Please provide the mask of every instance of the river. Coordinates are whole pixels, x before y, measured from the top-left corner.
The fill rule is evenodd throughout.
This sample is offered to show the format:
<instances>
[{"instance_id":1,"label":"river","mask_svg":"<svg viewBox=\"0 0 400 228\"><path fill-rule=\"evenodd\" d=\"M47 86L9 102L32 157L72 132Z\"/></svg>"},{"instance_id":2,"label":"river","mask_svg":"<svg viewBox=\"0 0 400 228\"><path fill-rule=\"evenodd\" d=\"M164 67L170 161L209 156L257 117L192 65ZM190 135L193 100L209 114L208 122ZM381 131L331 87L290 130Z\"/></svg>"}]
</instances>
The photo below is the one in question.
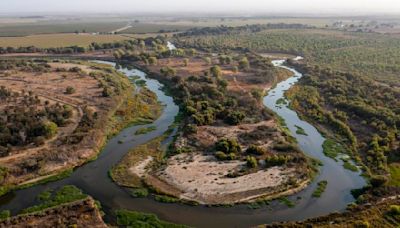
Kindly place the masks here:
<instances>
[{"instance_id":1,"label":"river","mask_svg":"<svg viewBox=\"0 0 400 228\"><path fill-rule=\"evenodd\" d=\"M178 204L167 204L158 202L151 198L132 198L127 189L118 186L108 177L108 171L121 160L124 155L131 149L163 134L173 122L180 109L174 102L172 98L166 95L162 90L162 85L155 80L147 78L144 72L134 69L123 68L119 70L129 77L137 75L146 81L147 87L152 91L156 93L160 102L165 105L163 113L159 119L153 123L145 126L156 126L158 130L142 135L134 135L135 131L143 126L133 126L124 130L110 140L96 160L76 169L71 176L65 179L13 192L0 198L0 210L8 209L14 214L25 208L37 203L35 196L41 192L50 189L55 189L68 184L75 185L89 195L100 201L106 214L105 218L106 222L114 222L112 211L116 209L126 209L152 213L165 220L197 227L247 227L271 222L301 220L327 214L331 212L344 210L346 206L354 200L350 193L351 189L359 188L365 185L364 179L356 172L352 172L343 168L341 162L337 162L323 155L321 146L324 139L313 126L299 118L297 114L285 105L276 105L277 100L284 97L284 92L297 82L302 75L294 69L283 66L284 60L272 61L275 66L285 68L293 72L294 76L278 84L264 99L264 104L284 119L293 136L297 139L299 146L307 155L319 159L323 164L319 174L314 182L304 190L288 198L296 203L295 207L289 208L274 200L270 205L257 209L250 209L245 205L238 205L228 208L220 207L193 206ZM320 198L311 197L317 182L323 180L328 180L327 188ZM297 129L295 125L302 127L309 136L295 134ZM107 64L116 65L110 62L102 62Z\"/></svg>"}]
</instances>

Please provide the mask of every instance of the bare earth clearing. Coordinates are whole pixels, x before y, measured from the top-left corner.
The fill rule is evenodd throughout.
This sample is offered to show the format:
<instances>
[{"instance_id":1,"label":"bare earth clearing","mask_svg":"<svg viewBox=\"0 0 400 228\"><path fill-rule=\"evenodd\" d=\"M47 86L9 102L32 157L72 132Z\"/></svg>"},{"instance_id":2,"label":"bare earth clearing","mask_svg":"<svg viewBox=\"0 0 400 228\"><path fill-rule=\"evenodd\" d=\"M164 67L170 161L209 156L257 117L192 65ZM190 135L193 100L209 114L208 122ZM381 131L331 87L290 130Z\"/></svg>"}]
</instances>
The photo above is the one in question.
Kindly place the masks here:
<instances>
[{"instance_id":1,"label":"bare earth clearing","mask_svg":"<svg viewBox=\"0 0 400 228\"><path fill-rule=\"evenodd\" d=\"M198 202L202 204L224 204L244 202L263 196L268 196L274 193L280 188L284 188L287 182L290 178L296 175L294 168L278 167L272 167L270 168L234 178L230 178L226 176L230 171L243 168L247 163L243 161L237 161L221 162L216 160L214 156L210 156L194 153L189 154L184 154L175 156L170 159L165 169L156 173L159 179L178 189L183 193L177 197L183 199Z\"/></svg>"}]
</instances>

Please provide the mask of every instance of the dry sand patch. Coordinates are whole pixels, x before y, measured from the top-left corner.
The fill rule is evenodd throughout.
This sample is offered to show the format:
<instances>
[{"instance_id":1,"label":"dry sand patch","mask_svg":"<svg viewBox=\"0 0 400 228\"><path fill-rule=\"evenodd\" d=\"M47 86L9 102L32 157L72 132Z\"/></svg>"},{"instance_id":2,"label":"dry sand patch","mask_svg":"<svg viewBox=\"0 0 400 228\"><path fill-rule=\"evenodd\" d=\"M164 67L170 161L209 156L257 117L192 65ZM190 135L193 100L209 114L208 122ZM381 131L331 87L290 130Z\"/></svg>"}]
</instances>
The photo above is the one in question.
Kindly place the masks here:
<instances>
[{"instance_id":1,"label":"dry sand patch","mask_svg":"<svg viewBox=\"0 0 400 228\"><path fill-rule=\"evenodd\" d=\"M243 161L229 161L223 162L216 160L214 156L199 154L201 153L191 153L173 156L168 161L168 165L162 170L156 173L159 179L180 190L182 193L179 197L183 199L194 201L204 204L237 203L264 195L274 193L274 189L279 187L285 185L289 178L295 176L296 173L294 168L278 167L273 167L238 177L230 178L226 176L230 171L240 169L247 164ZM251 193L249 196L247 193Z\"/></svg>"}]
</instances>

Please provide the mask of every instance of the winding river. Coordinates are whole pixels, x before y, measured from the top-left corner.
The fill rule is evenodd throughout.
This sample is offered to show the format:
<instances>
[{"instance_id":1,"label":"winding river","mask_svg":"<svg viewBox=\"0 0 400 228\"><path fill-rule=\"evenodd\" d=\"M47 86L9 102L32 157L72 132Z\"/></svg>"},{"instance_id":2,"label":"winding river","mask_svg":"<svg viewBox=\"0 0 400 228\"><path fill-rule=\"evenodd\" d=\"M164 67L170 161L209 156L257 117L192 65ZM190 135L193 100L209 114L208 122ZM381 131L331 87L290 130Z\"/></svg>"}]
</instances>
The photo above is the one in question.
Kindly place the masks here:
<instances>
[{"instance_id":1,"label":"winding river","mask_svg":"<svg viewBox=\"0 0 400 228\"><path fill-rule=\"evenodd\" d=\"M14 214L27 207L37 203L35 196L41 192L50 189L55 189L68 184L74 185L101 202L103 209L106 213L105 222L113 222L112 210L121 208L157 214L160 218L169 221L199 227L245 227L274 222L283 221L301 220L327 214L331 212L344 210L347 204L354 200L350 193L350 189L359 188L365 185L364 179L360 177L360 173L352 172L343 168L342 164L324 156L322 152L322 144L324 139L314 127L306 122L301 120L294 111L290 110L286 105L277 105L276 101L284 96L284 92L297 82L302 75L295 70L283 65L283 60L272 61L275 66L285 68L293 72L294 76L278 84L264 99L264 104L284 119L288 127L298 142L300 147L307 155L319 159L323 164L320 173L314 182L304 190L288 198L296 203L296 207L290 208L274 200L270 205L257 209L250 209L245 205L239 205L227 208L221 207L191 206L179 204L170 204L160 203L151 198L131 198L128 189L122 188L113 183L108 175L108 171L121 160L124 155L131 149L152 139L163 134L174 121L174 117L178 114L179 108L162 90L162 85L155 80L147 78L144 72L134 69L123 68L119 70L129 77L137 75L146 81L147 87L157 94L159 101L165 105L164 111L161 117L153 123L145 126L157 126L157 130L143 135L134 135L135 131L144 126L135 126L127 128L110 140L96 160L76 169L71 176L65 179L13 192L0 198L0 210L8 209ZM328 180L327 188L320 198L312 198L311 195L315 188L317 181ZM302 127L309 136L295 134L297 129L295 125ZM116 65L110 62L102 62L107 64Z\"/></svg>"}]
</instances>

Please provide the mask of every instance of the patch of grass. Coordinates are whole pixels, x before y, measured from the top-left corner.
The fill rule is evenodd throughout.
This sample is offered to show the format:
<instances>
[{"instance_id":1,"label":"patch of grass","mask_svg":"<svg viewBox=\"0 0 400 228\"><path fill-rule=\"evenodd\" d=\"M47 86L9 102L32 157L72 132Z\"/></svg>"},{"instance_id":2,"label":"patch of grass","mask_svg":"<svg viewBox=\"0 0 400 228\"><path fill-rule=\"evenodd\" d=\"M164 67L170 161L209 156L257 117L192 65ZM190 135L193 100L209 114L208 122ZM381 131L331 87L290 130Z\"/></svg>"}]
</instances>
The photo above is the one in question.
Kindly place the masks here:
<instances>
[{"instance_id":1,"label":"patch of grass","mask_svg":"<svg viewBox=\"0 0 400 228\"><path fill-rule=\"evenodd\" d=\"M149 127L141 128L136 131L135 134L135 135L139 135L146 134L150 132L154 131L158 128L155 126L151 126Z\"/></svg>"},{"instance_id":2,"label":"patch of grass","mask_svg":"<svg viewBox=\"0 0 400 228\"><path fill-rule=\"evenodd\" d=\"M333 159L337 161L336 157L337 157L339 153L343 153L345 152L345 148L340 144L331 139L326 139L323 144L322 146L323 148L323 152L325 155L326 156Z\"/></svg>"},{"instance_id":3,"label":"patch of grass","mask_svg":"<svg viewBox=\"0 0 400 228\"><path fill-rule=\"evenodd\" d=\"M283 198L280 198L277 200L290 208L293 208L295 205L295 203L291 201L287 198L285 197L281 197Z\"/></svg>"},{"instance_id":4,"label":"patch of grass","mask_svg":"<svg viewBox=\"0 0 400 228\"><path fill-rule=\"evenodd\" d=\"M389 164L390 179L388 184L391 186L400 187L400 164L398 163L391 163L393 164Z\"/></svg>"},{"instance_id":5,"label":"patch of grass","mask_svg":"<svg viewBox=\"0 0 400 228\"><path fill-rule=\"evenodd\" d=\"M0 221L3 220L4 220L10 217L11 216L11 212L8 210L3 210L1 211L0 212Z\"/></svg>"},{"instance_id":6,"label":"patch of grass","mask_svg":"<svg viewBox=\"0 0 400 228\"><path fill-rule=\"evenodd\" d=\"M282 98L280 98L276 101L276 105L287 105L287 103L286 99Z\"/></svg>"},{"instance_id":7,"label":"patch of grass","mask_svg":"<svg viewBox=\"0 0 400 228\"><path fill-rule=\"evenodd\" d=\"M133 189L130 191L130 195L135 198L140 198L147 197L149 193L147 189L145 188L137 188Z\"/></svg>"},{"instance_id":8,"label":"patch of grass","mask_svg":"<svg viewBox=\"0 0 400 228\"><path fill-rule=\"evenodd\" d=\"M152 214L145 213L133 211L123 210L117 210L115 212L117 219L117 223L119 226L132 227L157 227L162 228L160 227L171 228L182 228L187 227L187 226L175 224L160 220L156 215Z\"/></svg>"},{"instance_id":9,"label":"patch of grass","mask_svg":"<svg viewBox=\"0 0 400 228\"><path fill-rule=\"evenodd\" d=\"M297 125L295 125L295 126L297 130L296 129L296 134L308 136L308 135L303 128Z\"/></svg>"},{"instance_id":10,"label":"patch of grass","mask_svg":"<svg viewBox=\"0 0 400 228\"><path fill-rule=\"evenodd\" d=\"M327 186L328 182L325 180L318 182L317 187L314 192L313 191L312 197L318 198L321 197L321 196L325 190Z\"/></svg>"},{"instance_id":11,"label":"patch of grass","mask_svg":"<svg viewBox=\"0 0 400 228\"><path fill-rule=\"evenodd\" d=\"M45 191L41 193L38 195L38 199L41 201L45 201L50 200L50 199L52 195L52 191L50 190L46 190L48 191Z\"/></svg>"},{"instance_id":12,"label":"patch of grass","mask_svg":"<svg viewBox=\"0 0 400 228\"><path fill-rule=\"evenodd\" d=\"M51 176L40 180L39 181L26 184L19 186L15 189L25 189L31 187L35 185L44 184L49 182L53 182L59 180L64 179L68 177L73 173L73 169L68 169L58 174L54 175Z\"/></svg>"},{"instance_id":13,"label":"patch of grass","mask_svg":"<svg viewBox=\"0 0 400 228\"><path fill-rule=\"evenodd\" d=\"M353 165L350 161L346 160L344 160L343 167L348 170L355 172L359 171L358 170L357 166Z\"/></svg>"},{"instance_id":14,"label":"patch of grass","mask_svg":"<svg viewBox=\"0 0 400 228\"><path fill-rule=\"evenodd\" d=\"M176 203L180 201L179 199L172 197L164 195L155 195L155 200L159 202L166 203Z\"/></svg>"},{"instance_id":15,"label":"patch of grass","mask_svg":"<svg viewBox=\"0 0 400 228\"><path fill-rule=\"evenodd\" d=\"M68 185L63 187L56 192L52 194L50 195L52 196L47 196L48 193L45 193L46 197L42 200L40 204L24 209L21 213L21 214L25 214L44 210L45 209L63 204L67 203L72 202L86 198L87 197L89 197L81 191L81 190L76 187L71 185ZM40 196L39 194L39 200L41 197Z\"/></svg>"},{"instance_id":16,"label":"patch of grass","mask_svg":"<svg viewBox=\"0 0 400 228\"><path fill-rule=\"evenodd\" d=\"M255 202L249 204L246 206L250 209L259 209L267 205L269 205L269 200L265 200L261 199L259 200L258 200Z\"/></svg>"},{"instance_id":17,"label":"patch of grass","mask_svg":"<svg viewBox=\"0 0 400 228\"><path fill-rule=\"evenodd\" d=\"M146 85L146 81L144 80L136 80L135 83L136 85L142 87Z\"/></svg>"}]
</instances>

